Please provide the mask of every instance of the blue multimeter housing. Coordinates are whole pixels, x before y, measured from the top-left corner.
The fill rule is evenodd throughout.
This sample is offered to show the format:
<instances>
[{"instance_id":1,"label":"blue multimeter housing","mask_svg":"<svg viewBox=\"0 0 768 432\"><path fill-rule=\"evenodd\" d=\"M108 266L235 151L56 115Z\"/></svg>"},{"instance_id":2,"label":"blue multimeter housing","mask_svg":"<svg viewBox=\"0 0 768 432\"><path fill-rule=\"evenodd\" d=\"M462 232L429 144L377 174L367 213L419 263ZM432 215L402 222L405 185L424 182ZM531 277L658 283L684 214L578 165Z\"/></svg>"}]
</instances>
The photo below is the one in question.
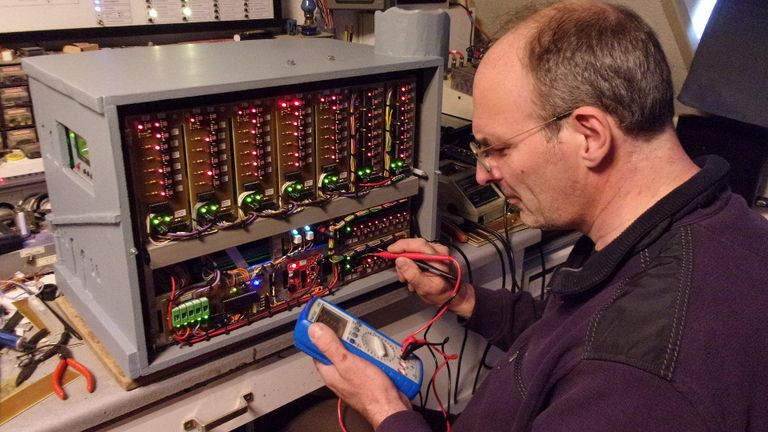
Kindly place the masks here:
<instances>
[{"instance_id":1,"label":"blue multimeter housing","mask_svg":"<svg viewBox=\"0 0 768 432\"><path fill-rule=\"evenodd\" d=\"M423 369L422 361L415 354L404 360L400 358L401 350L400 344L339 307L321 297L316 297L309 301L302 311L297 321L294 331L294 343L297 348L326 365L332 364L316 347L310 339L308 333L309 326L315 322L320 322L326 325L334 331L348 350L354 354L371 362L386 374L393 382L398 389L410 399L414 398L421 388Z\"/></svg>"}]
</instances>

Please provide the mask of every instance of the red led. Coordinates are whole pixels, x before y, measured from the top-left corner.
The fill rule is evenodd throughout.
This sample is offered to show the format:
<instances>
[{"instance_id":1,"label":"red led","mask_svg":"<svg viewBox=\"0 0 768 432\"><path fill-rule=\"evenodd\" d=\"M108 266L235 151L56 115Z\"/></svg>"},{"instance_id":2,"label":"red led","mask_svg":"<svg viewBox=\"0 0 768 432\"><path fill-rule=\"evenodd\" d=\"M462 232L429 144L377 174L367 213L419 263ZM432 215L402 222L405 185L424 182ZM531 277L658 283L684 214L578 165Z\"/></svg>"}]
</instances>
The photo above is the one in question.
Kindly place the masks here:
<instances>
[{"instance_id":1,"label":"red led","mask_svg":"<svg viewBox=\"0 0 768 432\"><path fill-rule=\"evenodd\" d=\"M258 154L256 151L252 151L251 154L255 156Z\"/></svg>"},{"instance_id":2,"label":"red led","mask_svg":"<svg viewBox=\"0 0 768 432\"><path fill-rule=\"evenodd\" d=\"M323 97L321 97L320 100L320 102L324 102L327 100Z\"/></svg>"},{"instance_id":3,"label":"red led","mask_svg":"<svg viewBox=\"0 0 768 432\"><path fill-rule=\"evenodd\" d=\"M164 172L162 168L161 168L157 170L157 172L162 174Z\"/></svg>"},{"instance_id":4,"label":"red led","mask_svg":"<svg viewBox=\"0 0 768 432\"><path fill-rule=\"evenodd\" d=\"M210 142L211 140L211 138L209 137L205 137L204 140L206 142Z\"/></svg>"},{"instance_id":5,"label":"red led","mask_svg":"<svg viewBox=\"0 0 768 432\"><path fill-rule=\"evenodd\" d=\"M406 91L406 87L401 87L401 91L404 91L402 92Z\"/></svg>"},{"instance_id":6,"label":"red led","mask_svg":"<svg viewBox=\"0 0 768 432\"><path fill-rule=\"evenodd\" d=\"M251 122L255 124L256 122L257 124L257 120L256 119L252 119Z\"/></svg>"},{"instance_id":7,"label":"red led","mask_svg":"<svg viewBox=\"0 0 768 432\"><path fill-rule=\"evenodd\" d=\"M160 150L160 146L159 145L155 145L157 146L154 146L155 151L156 150Z\"/></svg>"},{"instance_id":8,"label":"red led","mask_svg":"<svg viewBox=\"0 0 768 432\"><path fill-rule=\"evenodd\" d=\"M295 165L295 166L300 167L301 166L300 162L296 162Z\"/></svg>"},{"instance_id":9,"label":"red led","mask_svg":"<svg viewBox=\"0 0 768 432\"><path fill-rule=\"evenodd\" d=\"M291 123L293 124L291 125L298 126L298 122L295 121Z\"/></svg>"},{"instance_id":10,"label":"red led","mask_svg":"<svg viewBox=\"0 0 768 432\"><path fill-rule=\"evenodd\" d=\"M298 153L294 153L295 158L296 157L300 157L300 153L296 152Z\"/></svg>"},{"instance_id":11,"label":"red led","mask_svg":"<svg viewBox=\"0 0 768 432\"><path fill-rule=\"evenodd\" d=\"M292 270L294 270L299 266L295 263L293 263L289 265L289 269Z\"/></svg>"},{"instance_id":12,"label":"red led","mask_svg":"<svg viewBox=\"0 0 768 432\"><path fill-rule=\"evenodd\" d=\"M293 132L293 136L298 136L299 135L298 132Z\"/></svg>"},{"instance_id":13,"label":"red led","mask_svg":"<svg viewBox=\"0 0 768 432\"><path fill-rule=\"evenodd\" d=\"M205 173L209 176L212 176L213 174L214 173L210 170Z\"/></svg>"},{"instance_id":14,"label":"red led","mask_svg":"<svg viewBox=\"0 0 768 432\"><path fill-rule=\"evenodd\" d=\"M337 110L338 107L335 105L333 106L332 107L333 110Z\"/></svg>"},{"instance_id":15,"label":"red led","mask_svg":"<svg viewBox=\"0 0 768 432\"><path fill-rule=\"evenodd\" d=\"M297 100L296 100L293 102L294 106L299 106L301 105L301 101Z\"/></svg>"},{"instance_id":16,"label":"red led","mask_svg":"<svg viewBox=\"0 0 768 432\"><path fill-rule=\"evenodd\" d=\"M330 155L330 158L335 160L336 158L336 156L334 155Z\"/></svg>"},{"instance_id":17,"label":"red led","mask_svg":"<svg viewBox=\"0 0 768 432\"><path fill-rule=\"evenodd\" d=\"M159 133L154 136L159 139L160 138L162 138L162 134Z\"/></svg>"},{"instance_id":18,"label":"red led","mask_svg":"<svg viewBox=\"0 0 768 432\"><path fill-rule=\"evenodd\" d=\"M155 122L154 125L156 127L160 127L160 123L159 122Z\"/></svg>"},{"instance_id":19,"label":"red led","mask_svg":"<svg viewBox=\"0 0 768 432\"><path fill-rule=\"evenodd\" d=\"M251 113L255 113L257 112L256 108L251 108Z\"/></svg>"},{"instance_id":20,"label":"red led","mask_svg":"<svg viewBox=\"0 0 768 432\"><path fill-rule=\"evenodd\" d=\"M195 118L194 117L190 117L189 121L190 123L194 123L195 122Z\"/></svg>"},{"instance_id":21,"label":"red led","mask_svg":"<svg viewBox=\"0 0 768 432\"><path fill-rule=\"evenodd\" d=\"M256 135L256 129L251 129L251 133L255 135Z\"/></svg>"},{"instance_id":22,"label":"red led","mask_svg":"<svg viewBox=\"0 0 768 432\"><path fill-rule=\"evenodd\" d=\"M368 157L372 157L373 156L372 152L368 152L367 155Z\"/></svg>"},{"instance_id":23,"label":"red led","mask_svg":"<svg viewBox=\"0 0 768 432\"><path fill-rule=\"evenodd\" d=\"M161 197L162 196L166 196L166 193L164 192L160 192Z\"/></svg>"},{"instance_id":24,"label":"red led","mask_svg":"<svg viewBox=\"0 0 768 432\"><path fill-rule=\"evenodd\" d=\"M336 96L332 96L332 100L336 100L338 98Z\"/></svg>"},{"instance_id":25,"label":"red led","mask_svg":"<svg viewBox=\"0 0 768 432\"><path fill-rule=\"evenodd\" d=\"M242 115L243 113L243 111L242 110L238 110L238 115Z\"/></svg>"},{"instance_id":26,"label":"red led","mask_svg":"<svg viewBox=\"0 0 768 432\"><path fill-rule=\"evenodd\" d=\"M288 106L288 104L284 102L280 102L280 106L284 108Z\"/></svg>"},{"instance_id":27,"label":"red led","mask_svg":"<svg viewBox=\"0 0 768 432\"><path fill-rule=\"evenodd\" d=\"M292 113L297 116L301 114L300 113L299 111L296 111Z\"/></svg>"},{"instance_id":28,"label":"red led","mask_svg":"<svg viewBox=\"0 0 768 432\"><path fill-rule=\"evenodd\" d=\"M252 165L254 166L258 166L258 162L253 162Z\"/></svg>"},{"instance_id":29,"label":"red led","mask_svg":"<svg viewBox=\"0 0 768 432\"><path fill-rule=\"evenodd\" d=\"M143 130L144 128L144 126L140 124L138 125L137 126L137 130Z\"/></svg>"},{"instance_id":30,"label":"red led","mask_svg":"<svg viewBox=\"0 0 768 432\"><path fill-rule=\"evenodd\" d=\"M372 93L370 92L367 93L368 96L372 96Z\"/></svg>"}]
</instances>

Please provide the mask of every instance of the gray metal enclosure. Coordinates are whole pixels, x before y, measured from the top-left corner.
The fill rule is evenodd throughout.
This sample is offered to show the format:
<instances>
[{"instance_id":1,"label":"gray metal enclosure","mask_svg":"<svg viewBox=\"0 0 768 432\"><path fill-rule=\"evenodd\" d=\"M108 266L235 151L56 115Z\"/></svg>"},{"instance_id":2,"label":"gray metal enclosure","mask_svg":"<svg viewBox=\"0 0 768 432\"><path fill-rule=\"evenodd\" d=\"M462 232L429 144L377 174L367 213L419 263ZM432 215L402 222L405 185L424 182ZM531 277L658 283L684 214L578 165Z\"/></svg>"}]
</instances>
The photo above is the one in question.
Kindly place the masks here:
<instances>
[{"instance_id":1,"label":"gray metal enclosure","mask_svg":"<svg viewBox=\"0 0 768 432\"><path fill-rule=\"evenodd\" d=\"M182 348L176 345L157 351L148 340L146 284L153 269L195 256L251 242L302 225L312 223L399 198L420 195L420 204L416 218L422 237L435 238L438 229L436 217L438 141L443 59L437 57L406 58L377 55L372 47L323 39L279 39L275 40L125 48L84 53L27 58L22 66L28 72L53 214L52 221L58 258L55 268L58 285L123 370L131 378L148 375L242 341L294 320L299 310L285 312L199 344ZM325 208L312 208L282 220L257 221L248 231L223 232L199 239L158 246L143 244L133 216L123 149L120 110L122 106L277 87L340 79L353 80L359 77L410 70L421 83L423 96L417 110L418 144L414 165L429 175L426 180L411 177L396 185L374 190L361 201L340 198ZM343 286L332 299L338 303L397 280L393 271L385 271ZM65 127L87 139L90 164L88 173L72 168Z\"/></svg>"}]
</instances>

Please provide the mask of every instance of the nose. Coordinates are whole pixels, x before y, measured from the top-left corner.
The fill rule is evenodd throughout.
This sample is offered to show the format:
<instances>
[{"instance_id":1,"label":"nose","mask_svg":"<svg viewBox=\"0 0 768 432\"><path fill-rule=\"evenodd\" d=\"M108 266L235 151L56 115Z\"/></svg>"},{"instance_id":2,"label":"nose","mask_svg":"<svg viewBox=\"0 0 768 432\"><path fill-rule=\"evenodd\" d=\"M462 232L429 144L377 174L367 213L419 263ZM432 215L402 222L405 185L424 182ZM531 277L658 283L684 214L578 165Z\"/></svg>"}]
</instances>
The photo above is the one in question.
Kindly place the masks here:
<instances>
[{"instance_id":1,"label":"nose","mask_svg":"<svg viewBox=\"0 0 768 432\"><path fill-rule=\"evenodd\" d=\"M492 173L485 169L479 162L476 166L476 180L478 184L482 185L486 185L494 180Z\"/></svg>"}]
</instances>

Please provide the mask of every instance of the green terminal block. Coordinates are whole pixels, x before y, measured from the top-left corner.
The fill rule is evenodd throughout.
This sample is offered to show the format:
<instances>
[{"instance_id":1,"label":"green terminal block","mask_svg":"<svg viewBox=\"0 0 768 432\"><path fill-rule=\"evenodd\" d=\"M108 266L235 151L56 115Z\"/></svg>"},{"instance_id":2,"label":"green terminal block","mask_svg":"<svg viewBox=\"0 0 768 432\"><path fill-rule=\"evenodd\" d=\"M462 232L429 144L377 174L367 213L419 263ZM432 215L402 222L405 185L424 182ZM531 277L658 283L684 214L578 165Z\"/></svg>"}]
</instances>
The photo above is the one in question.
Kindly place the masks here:
<instances>
[{"instance_id":1,"label":"green terminal block","mask_svg":"<svg viewBox=\"0 0 768 432\"><path fill-rule=\"evenodd\" d=\"M208 299L204 297L188 301L180 305L173 308L171 316L172 324L175 329L186 325L192 325L207 320L210 314L210 304Z\"/></svg>"}]
</instances>

